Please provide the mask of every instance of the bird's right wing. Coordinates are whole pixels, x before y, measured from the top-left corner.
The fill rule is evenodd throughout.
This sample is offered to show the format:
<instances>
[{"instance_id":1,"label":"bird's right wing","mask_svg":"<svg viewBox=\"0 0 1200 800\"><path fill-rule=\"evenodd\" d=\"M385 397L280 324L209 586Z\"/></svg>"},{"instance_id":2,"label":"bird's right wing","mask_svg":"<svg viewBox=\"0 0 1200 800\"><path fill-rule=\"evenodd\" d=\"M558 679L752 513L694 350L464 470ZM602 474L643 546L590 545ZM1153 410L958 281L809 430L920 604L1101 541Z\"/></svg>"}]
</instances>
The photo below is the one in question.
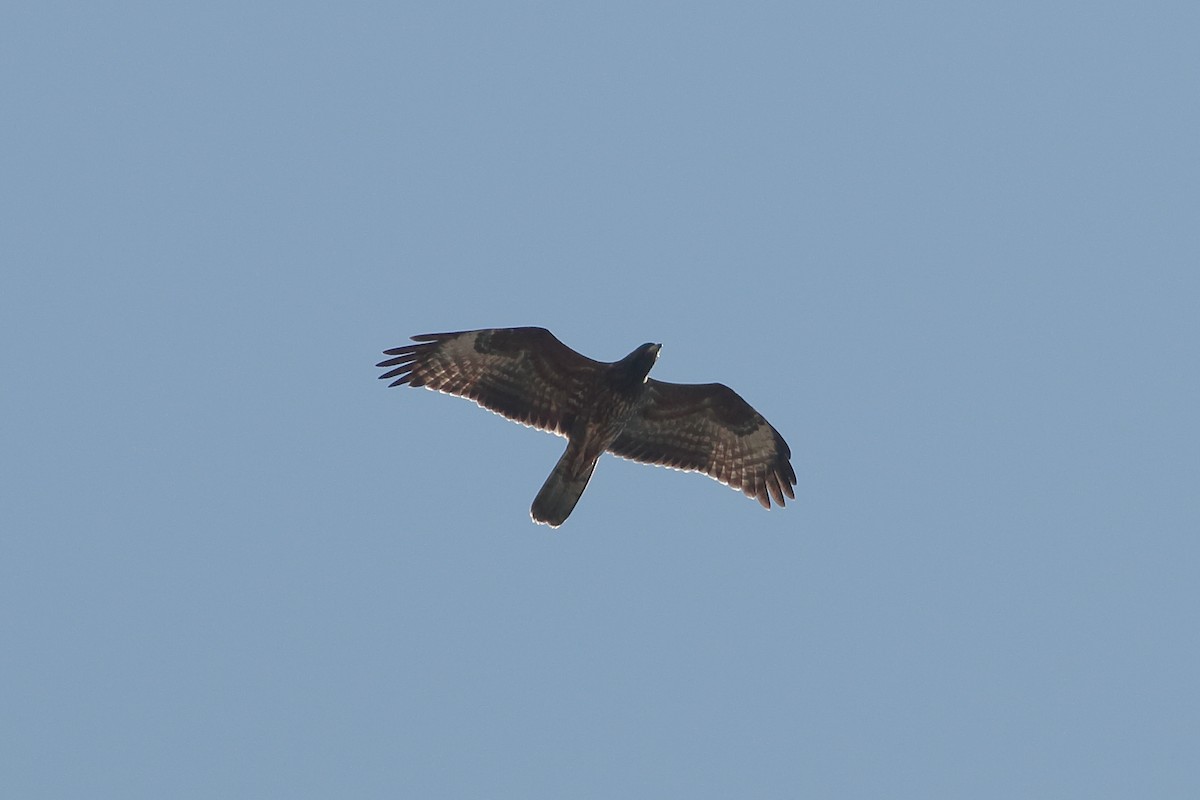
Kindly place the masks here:
<instances>
[{"instance_id":1,"label":"bird's right wing","mask_svg":"<svg viewBox=\"0 0 1200 800\"><path fill-rule=\"evenodd\" d=\"M524 327L421 335L412 337L415 343L383 351L391 357L376 365L390 369L378 377L393 380L390 386L409 384L471 399L481 406L522 424L566 436L578 411L585 391L603 365L572 350L544 328Z\"/></svg>"}]
</instances>

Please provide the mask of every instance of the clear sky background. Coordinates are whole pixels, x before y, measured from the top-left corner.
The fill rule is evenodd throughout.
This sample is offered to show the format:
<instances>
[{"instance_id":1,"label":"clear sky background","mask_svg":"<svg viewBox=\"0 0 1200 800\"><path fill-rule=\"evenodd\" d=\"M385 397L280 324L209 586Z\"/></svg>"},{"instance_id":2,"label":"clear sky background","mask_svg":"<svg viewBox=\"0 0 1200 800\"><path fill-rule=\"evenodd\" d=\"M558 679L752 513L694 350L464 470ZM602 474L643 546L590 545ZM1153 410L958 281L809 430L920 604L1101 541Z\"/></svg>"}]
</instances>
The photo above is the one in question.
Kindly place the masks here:
<instances>
[{"instance_id":1,"label":"clear sky background","mask_svg":"<svg viewBox=\"0 0 1200 800\"><path fill-rule=\"evenodd\" d=\"M1182 797L1200 794L1198 361L1200 286L1200 7L1193 2L718 4L210 3L7 3L1 13L0 361L0 793L9 798L426 797ZM412 333L541 324L586 355L612 361L646 340L665 343L655 378L732 385L782 432L794 451L798 501L772 513L709 479L605 458L570 521L557 532L530 523L527 507L563 448L562 440L510 424L459 399L383 385L373 364Z\"/></svg>"}]
</instances>

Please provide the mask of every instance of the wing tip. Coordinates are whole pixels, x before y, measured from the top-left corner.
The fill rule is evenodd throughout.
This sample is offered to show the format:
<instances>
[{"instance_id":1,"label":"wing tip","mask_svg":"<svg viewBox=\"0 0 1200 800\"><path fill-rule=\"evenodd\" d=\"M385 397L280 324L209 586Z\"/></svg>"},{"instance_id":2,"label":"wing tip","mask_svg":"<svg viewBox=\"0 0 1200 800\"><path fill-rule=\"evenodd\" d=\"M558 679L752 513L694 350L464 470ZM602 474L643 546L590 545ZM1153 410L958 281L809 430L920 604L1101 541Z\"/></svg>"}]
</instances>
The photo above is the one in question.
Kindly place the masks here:
<instances>
[{"instance_id":1,"label":"wing tip","mask_svg":"<svg viewBox=\"0 0 1200 800\"><path fill-rule=\"evenodd\" d=\"M410 337L411 341L422 343L434 343L459 336L465 333L471 333L475 331L458 331L456 332L428 333L415 335ZM409 347L418 347L423 345L406 345Z\"/></svg>"},{"instance_id":2,"label":"wing tip","mask_svg":"<svg viewBox=\"0 0 1200 800\"><path fill-rule=\"evenodd\" d=\"M433 344L409 344L381 351L386 355L391 357L377 363L375 367L388 369L388 371L378 376L379 379L387 379L398 378L388 386L392 387L407 383L415 385L422 385L414 382L414 373L427 349L433 347Z\"/></svg>"}]
</instances>

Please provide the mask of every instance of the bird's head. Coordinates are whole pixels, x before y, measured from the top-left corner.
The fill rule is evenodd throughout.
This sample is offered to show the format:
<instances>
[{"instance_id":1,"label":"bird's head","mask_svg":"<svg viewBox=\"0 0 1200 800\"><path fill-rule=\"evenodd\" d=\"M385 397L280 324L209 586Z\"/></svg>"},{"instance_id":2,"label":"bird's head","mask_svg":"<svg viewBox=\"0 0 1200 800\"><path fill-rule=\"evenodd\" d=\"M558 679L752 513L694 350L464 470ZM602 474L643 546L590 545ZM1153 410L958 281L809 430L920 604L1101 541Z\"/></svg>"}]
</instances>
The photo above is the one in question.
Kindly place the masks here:
<instances>
[{"instance_id":1,"label":"bird's head","mask_svg":"<svg viewBox=\"0 0 1200 800\"><path fill-rule=\"evenodd\" d=\"M655 343L645 343L636 349L621 361L627 368L631 377L635 378L637 382L645 382L651 369L654 365L661 349L661 344Z\"/></svg>"}]
</instances>

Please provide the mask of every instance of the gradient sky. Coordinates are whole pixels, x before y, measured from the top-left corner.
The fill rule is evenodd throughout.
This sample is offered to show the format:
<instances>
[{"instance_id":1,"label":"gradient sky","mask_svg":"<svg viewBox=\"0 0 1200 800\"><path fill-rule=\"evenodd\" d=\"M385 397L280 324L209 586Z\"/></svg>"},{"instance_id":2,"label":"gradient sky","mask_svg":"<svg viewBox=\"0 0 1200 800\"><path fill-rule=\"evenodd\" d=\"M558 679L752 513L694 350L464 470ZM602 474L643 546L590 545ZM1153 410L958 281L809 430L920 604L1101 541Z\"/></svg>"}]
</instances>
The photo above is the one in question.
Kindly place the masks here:
<instances>
[{"instance_id":1,"label":"gradient sky","mask_svg":"<svg viewBox=\"0 0 1200 800\"><path fill-rule=\"evenodd\" d=\"M1200 340L1200 8L1194 3L503 3L9 3L1 13L0 406L0 794L25 798L1186 797L1200 794L1200 543L1197 344ZM708 479L605 458L572 518L558 532L530 524L527 508L564 444L452 398L375 381L380 352L422 332L542 324L585 355L612 361L646 340L664 343L655 378L730 384L780 429L794 451L798 501L772 512Z\"/></svg>"}]
</instances>

